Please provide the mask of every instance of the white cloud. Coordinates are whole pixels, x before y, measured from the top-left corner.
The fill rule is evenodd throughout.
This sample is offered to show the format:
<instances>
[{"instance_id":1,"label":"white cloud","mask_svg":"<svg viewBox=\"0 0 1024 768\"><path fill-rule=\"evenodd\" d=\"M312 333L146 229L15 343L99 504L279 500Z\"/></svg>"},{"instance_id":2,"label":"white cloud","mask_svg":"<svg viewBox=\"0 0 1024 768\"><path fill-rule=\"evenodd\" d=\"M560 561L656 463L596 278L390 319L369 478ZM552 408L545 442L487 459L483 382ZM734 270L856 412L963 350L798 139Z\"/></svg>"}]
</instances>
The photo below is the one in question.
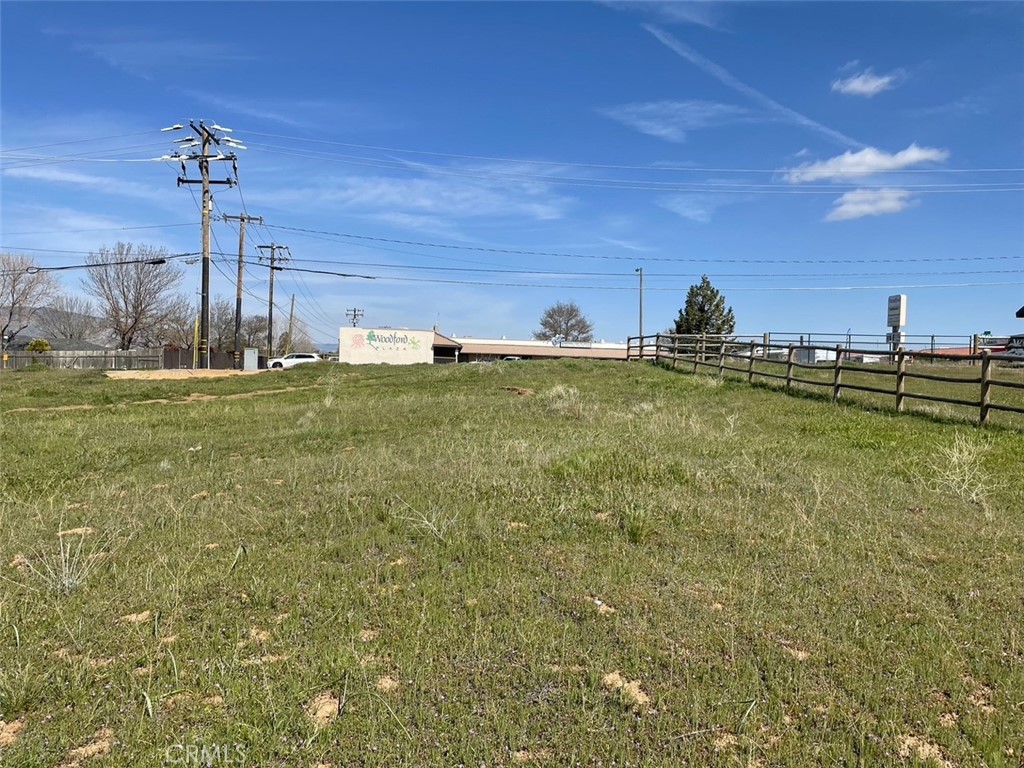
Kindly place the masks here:
<instances>
[{"instance_id":1,"label":"white cloud","mask_svg":"<svg viewBox=\"0 0 1024 768\"><path fill-rule=\"evenodd\" d=\"M826 180L838 180L852 177L863 178L874 173L897 171L912 166L930 162L942 162L949 158L949 152L944 149L921 147L913 143L904 150L891 154L870 146L858 152L847 152L827 160L803 165L786 173L785 179L792 183Z\"/></svg>"},{"instance_id":2,"label":"white cloud","mask_svg":"<svg viewBox=\"0 0 1024 768\"><path fill-rule=\"evenodd\" d=\"M604 4L619 10L633 10L652 15L667 23L693 24L711 29L720 29L722 18L722 5L706 0L679 0L652 2L645 0L606 0Z\"/></svg>"},{"instance_id":3,"label":"white cloud","mask_svg":"<svg viewBox=\"0 0 1024 768\"><path fill-rule=\"evenodd\" d=\"M833 203L833 210L825 217L825 221L835 221L850 220L864 217L898 213L915 204L909 190L896 188L884 188L880 189L858 189L845 193Z\"/></svg>"},{"instance_id":4,"label":"white cloud","mask_svg":"<svg viewBox=\"0 0 1024 768\"><path fill-rule=\"evenodd\" d=\"M892 89L902 77L902 70L896 70L886 75L877 75L869 68L861 72L846 78L833 81L831 87L832 91L848 95L860 96L870 98L886 90Z\"/></svg>"},{"instance_id":5,"label":"white cloud","mask_svg":"<svg viewBox=\"0 0 1024 768\"><path fill-rule=\"evenodd\" d=\"M393 216L401 214L425 217L447 217L453 219L527 217L543 221L556 220L563 217L572 199L551 193L547 184L535 182L524 184L502 180L493 181L455 178L402 178L383 176L341 176L328 179L315 187L284 189L265 195L249 195L252 202L277 209L287 209L292 206L329 208Z\"/></svg>"},{"instance_id":6,"label":"white cloud","mask_svg":"<svg viewBox=\"0 0 1024 768\"><path fill-rule=\"evenodd\" d=\"M680 143L685 141L687 131L732 123L749 121L753 119L749 111L741 107L717 102L692 100L688 101L663 101L629 104L600 110L603 114L643 133L672 142Z\"/></svg>"},{"instance_id":7,"label":"white cloud","mask_svg":"<svg viewBox=\"0 0 1024 768\"><path fill-rule=\"evenodd\" d=\"M741 196L724 193L720 194L681 194L664 197L658 200L658 205L682 217L698 223L709 223L718 209L738 201Z\"/></svg>"},{"instance_id":8,"label":"white cloud","mask_svg":"<svg viewBox=\"0 0 1024 768\"><path fill-rule=\"evenodd\" d=\"M167 190L128 180L118 179L106 176L99 176L49 167L28 167L6 169L2 172L3 176L42 182L82 187L111 195L126 196L145 199L166 204L168 200Z\"/></svg>"},{"instance_id":9,"label":"white cloud","mask_svg":"<svg viewBox=\"0 0 1024 768\"><path fill-rule=\"evenodd\" d=\"M681 57L687 60L728 87L740 93L769 111L787 121L818 133L841 145L861 148L865 145L798 112L781 104L770 97L741 81L722 67L681 42L666 32L652 25L643 25L647 30L664 45Z\"/></svg>"}]
</instances>

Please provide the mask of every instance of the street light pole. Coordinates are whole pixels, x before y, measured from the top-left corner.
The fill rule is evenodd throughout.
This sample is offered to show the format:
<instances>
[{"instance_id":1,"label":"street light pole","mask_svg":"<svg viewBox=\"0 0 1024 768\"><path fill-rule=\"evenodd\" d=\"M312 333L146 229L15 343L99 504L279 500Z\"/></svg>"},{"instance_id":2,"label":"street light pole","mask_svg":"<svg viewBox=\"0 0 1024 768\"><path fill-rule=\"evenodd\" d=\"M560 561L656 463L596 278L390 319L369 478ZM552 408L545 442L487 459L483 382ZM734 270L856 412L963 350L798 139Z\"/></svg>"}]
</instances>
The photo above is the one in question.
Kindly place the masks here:
<instances>
[{"instance_id":1,"label":"street light pole","mask_svg":"<svg viewBox=\"0 0 1024 768\"><path fill-rule=\"evenodd\" d=\"M643 345L643 268L642 267L634 269L639 276L639 328L640 344Z\"/></svg>"}]
</instances>

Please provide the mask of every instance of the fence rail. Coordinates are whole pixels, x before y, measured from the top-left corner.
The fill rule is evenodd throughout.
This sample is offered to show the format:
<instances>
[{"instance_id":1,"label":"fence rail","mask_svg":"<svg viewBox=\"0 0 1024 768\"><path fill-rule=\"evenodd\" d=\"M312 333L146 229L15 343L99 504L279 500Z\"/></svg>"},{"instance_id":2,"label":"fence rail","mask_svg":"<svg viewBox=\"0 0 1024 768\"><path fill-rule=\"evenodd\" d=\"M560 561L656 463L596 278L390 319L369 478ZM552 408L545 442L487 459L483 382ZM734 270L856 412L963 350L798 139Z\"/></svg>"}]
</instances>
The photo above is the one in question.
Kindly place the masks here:
<instances>
[{"instance_id":1,"label":"fence rail","mask_svg":"<svg viewBox=\"0 0 1024 768\"><path fill-rule=\"evenodd\" d=\"M960 406L976 410L979 424L987 424L993 411L1024 414L1024 397L1016 398L1017 402L994 402L992 393L1024 391L1024 356L995 353L974 341L970 352L916 351L903 348L851 347L841 345L778 343L769 341L768 336L689 336L670 334L629 337L627 344L627 360L666 364L675 370L681 367L695 374L703 371L723 377L727 374L738 374L752 384L759 379L782 381L787 391L796 385L829 390L832 399L838 401L847 390L894 398L897 413L905 411L908 401L915 400ZM921 382L922 386L910 389L909 382Z\"/></svg>"},{"instance_id":2,"label":"fence rail","mask_svg":"<svg viewBox=\"0 0 1024 768\"><path fill-rule=\"evenodd\" d=\"M107 370L124 370L159 369L163 367L163 350L98 350L96 351L52 351L43 353L9 352L3 366L8 369L20 369L35 364L53 368Z\"/></svg>"}]
</instances>

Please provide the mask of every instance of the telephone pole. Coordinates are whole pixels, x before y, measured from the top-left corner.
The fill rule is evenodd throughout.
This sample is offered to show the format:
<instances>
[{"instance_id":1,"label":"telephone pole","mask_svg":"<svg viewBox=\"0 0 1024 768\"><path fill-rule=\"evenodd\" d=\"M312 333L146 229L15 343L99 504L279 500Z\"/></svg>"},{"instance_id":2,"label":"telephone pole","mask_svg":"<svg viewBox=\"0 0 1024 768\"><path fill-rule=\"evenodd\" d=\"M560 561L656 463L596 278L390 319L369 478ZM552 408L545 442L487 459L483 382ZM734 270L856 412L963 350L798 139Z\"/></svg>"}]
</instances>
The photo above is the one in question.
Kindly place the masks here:
<instances>
[{"instance_id":1,"label":"telephone pole","mask_svg":"<svg viewBox=\"0 0 1024 768\"><path fill-rule=\"evenodd\" d=\"M232 186L237 183L237 159L233 152L224 155L219 148L222 143L230 149L246 149L236 140L218 135L232 131L215 124L208 126L202 121L196 122L189 120L189 126L195 135L176 140L180 150L200 150L183 155L178 151L164 158L170 160L180 160L182 173L176 181L179 187L185 184L202 184L201 232L202 238L202 276L199 351L199 368L209 368L210 280L210 215L212 207L211 185L221 185ZM235 179L211 180L209 176L210 161L228 161L232 161ZM187 179L185 161L197 161L201 177L198 181ZM179 124L160 130L165 131L181 130L185 127ZM218 147L216 155L210 153L214 144Z\"/></svg>"},{"instance_id":2,"label":"telephone pole","mask_svg":"<svg viewBox=\"0 0 1024 768\"><path fill-rule=\"evenodd\" d=\"M239 221L239 244L236 289L236 301L234 323L234 365L236 369L241 369L241 333L242 311L242 296L245 236L245 227L247 222L254 222L262 226L263 222L262 217L252 216L244 213L237 216L233 216L225 214L222 218L226 221Z\"/></svg>"},{"instance_id":3,"label":"telephone pole","mask_svg":"<svg viewBox=\"0 0 1024 768\"><path fill-rule=\"evenodd\" d=\"M270 252L269 261L269 290L268 313L268 358L273 357L274 348L273 331L274 287L274 272L283 269L277 265L277 261L287 261L288 259L284 257L278 257L276 253L280 250L288 251L288 247L275 244L256 246L260 251L267 250Z\"/></svg>"},{"instance_id":4,"label":"telephone pole","mask_svg":"<svg viewBox=\"0 0 1024 768\"><path fill-rule=\"evenodd\" d=\"M352 327L357 327L359 321L363 316L365 312L361 309L357 308L346 310L346 314L352 323Z\"/></svg>"}]
</instances>

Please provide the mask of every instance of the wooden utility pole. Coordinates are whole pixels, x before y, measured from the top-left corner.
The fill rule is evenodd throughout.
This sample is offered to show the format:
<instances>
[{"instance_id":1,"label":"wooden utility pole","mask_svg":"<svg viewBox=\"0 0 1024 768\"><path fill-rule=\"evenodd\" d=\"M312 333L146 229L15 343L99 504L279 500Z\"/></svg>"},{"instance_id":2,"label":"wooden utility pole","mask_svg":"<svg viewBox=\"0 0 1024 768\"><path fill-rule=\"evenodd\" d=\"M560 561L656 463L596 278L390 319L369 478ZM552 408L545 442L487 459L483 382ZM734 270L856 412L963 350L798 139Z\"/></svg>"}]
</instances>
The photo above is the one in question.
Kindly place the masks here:
<instances>
[{"instance_id":1,"label":"wooden utility pole","mask_svg":"<svg viewBox=\"0 0 1024 768\"><path fill-rule=\"evenodd\" d=\"M268 312L268 358L273 357L274 350L273 327L274 291L274 273L282 269L276 262L288 259L277 256L277 251L282 250L288 250L287 246L283 246L275 244L256 246L260 250L267 250L270 252L269 261L269 289Z\"/></svg>"},{"instance_id":2,"label":"wooden utility pole","mask_svg":"<svg viewBox=\"0 0 1024 768\"><path fill-rule=\"evenodd\" d=\"M237 370L242 367L241 354L242 293L244 260L245 228L247 222L253 222L263 225L263 217L251 216L244 213L237 216L226 215L222 216L225 221L239 221L239 243L236 288L236 301L234 323L234 365Z\"/></svg>"},{"instance_id":3,"label":"wooden utility pole","mask_svg":"<svg viewBox=\"0 0 1024 768\"><path fill-rule=\"evenodd\" d=\"M217 154L211 154L212 145L220 146L222 141L230 148L245 148L232 139L222 139L217 132L231 132L215 124L207 127L202 120L197 124L190 120L189 125L195 135L184 139L176 140L182 150L199 148L199 153L184 155L177 153L166 158L181 160L182 174L177 180L177 185L202 184L201 225L202 249L202 274L199 351L199 368L209 368L210 282L210 215L212 207L211 184L233 186L237 179L217 180L212 181L209 177L209 164L211 160L225 161L230 160L237 167L234 153L222 154L218 148ZM197 161L201 177L198 181L185 178L185 160ZM177 125L163 130L178 130L184 127Z\"/></svg>"}]
</instances>

